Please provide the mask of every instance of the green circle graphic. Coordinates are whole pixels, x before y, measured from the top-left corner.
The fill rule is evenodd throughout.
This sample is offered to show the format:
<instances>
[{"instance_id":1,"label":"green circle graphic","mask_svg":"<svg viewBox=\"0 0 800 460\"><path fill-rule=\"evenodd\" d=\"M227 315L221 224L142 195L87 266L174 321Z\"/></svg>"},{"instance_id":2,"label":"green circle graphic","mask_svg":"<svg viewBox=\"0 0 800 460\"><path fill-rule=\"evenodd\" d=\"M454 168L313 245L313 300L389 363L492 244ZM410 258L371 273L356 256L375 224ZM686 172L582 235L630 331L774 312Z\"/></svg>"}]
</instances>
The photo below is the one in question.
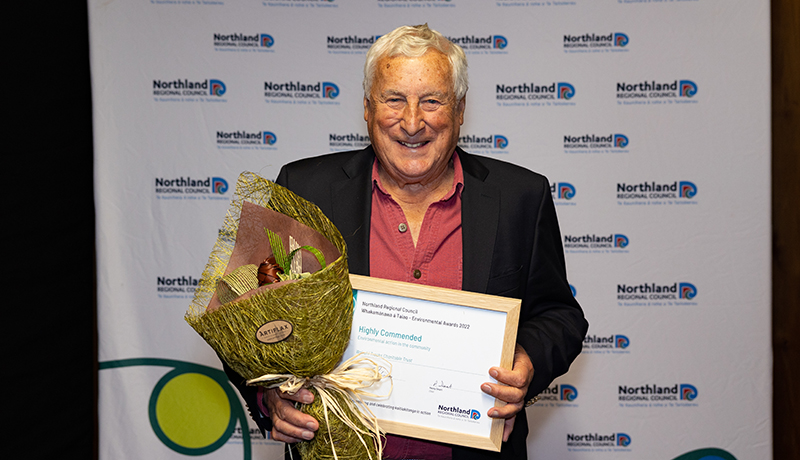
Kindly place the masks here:
<instances>
[{"instance_id":1,"label":"green circle graphic","mask_svg":"<svg viewBox=\"0 0 800 460\"><path fill-rule=\"evenodd\" d=\"M176 370L163 376L154 389L150 401L150 414L152 427L161 441L177 452L188 455L204 455L220 448L231 435L235 426L235 418L231 416L231 404L224 388L215 379L203 374Z\"/></svg>"},{"instance_id":2,"label":"green circle graphic","mask_svg":"<svg viewBox=\"0 0 800 460\"><path fill-rule=\"evenodd\" d=\"M153 388L148 405L148 416L151 427L157 438L169 448L184 455L197 456L208 454L222 447L231 438L237 423L242 427L241 440L243 451L243 460L252 460L252 450L246 415L235 391L223 371L207 366L184 361L158 358L133 358L118 360L104 361L99 363L100 370L142 366L171 367L171 371L162 377Z\"/></svg>"}]
</instances>

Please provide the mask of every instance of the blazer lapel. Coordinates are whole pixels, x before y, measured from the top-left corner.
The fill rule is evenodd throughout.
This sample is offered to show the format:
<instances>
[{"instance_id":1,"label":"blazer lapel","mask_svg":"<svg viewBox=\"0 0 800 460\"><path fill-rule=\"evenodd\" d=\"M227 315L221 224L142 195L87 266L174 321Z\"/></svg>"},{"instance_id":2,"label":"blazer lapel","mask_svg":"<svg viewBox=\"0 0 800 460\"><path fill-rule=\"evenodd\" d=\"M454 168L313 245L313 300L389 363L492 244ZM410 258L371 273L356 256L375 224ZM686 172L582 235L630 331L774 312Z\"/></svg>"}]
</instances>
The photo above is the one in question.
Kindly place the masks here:
<instances>
[{"instance_id":1,"label":"blazer lapel","mask_svg":"<svg viewBox=\"0 0 800 460\"><path fill-rule=\"evenodd\" d=\"M371 207L371 195L372 191L371 180L372 164L374 160L374 153L371 146L357 154L349 161L342 168L348 179L332 182L330 187L333 213L331 219L344 237L348 250L348 268L351 273L363 275L369 275L369 242Z\"/></svg>"},{"instance_id":2,"label":"blazer lapel","mask_svg":"<svg viewBox=\"0 0 800 460\"><path fill-rule=\"evenodd\" d=\"M494 187L484 182L489 172L476 158L458 149L459 158L464 172L464 188L462 194L462 243L463 267L462 290L485 293L487 288L496 236L499 215L500 199L500 191Z\"/></svg>"}]
</instances>

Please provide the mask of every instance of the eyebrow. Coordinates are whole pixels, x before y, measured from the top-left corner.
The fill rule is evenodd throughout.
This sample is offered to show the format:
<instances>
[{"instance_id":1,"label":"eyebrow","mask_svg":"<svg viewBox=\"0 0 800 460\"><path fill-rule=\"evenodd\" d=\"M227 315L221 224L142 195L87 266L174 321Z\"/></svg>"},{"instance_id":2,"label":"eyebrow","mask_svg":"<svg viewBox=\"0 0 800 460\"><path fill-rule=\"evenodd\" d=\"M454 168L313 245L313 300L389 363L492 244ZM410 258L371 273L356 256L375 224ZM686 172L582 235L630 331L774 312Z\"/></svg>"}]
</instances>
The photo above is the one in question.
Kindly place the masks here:
<instances>
[{"instance_id":1,"label":"eyebrow","mask_svg":"<svg viewBox=\"0 0 800 460\"><path fill-rule=\"evenodd\" d=\"M425 99L430 97L434 97L440 99L447 100L447 94L439 91L433 91L429 93L424 93L419 99ZM379 95L382 97L395 96L399 96L406 97L406 94L402 92L394 90L385 90Z\"/></svg>"}]
</instances>

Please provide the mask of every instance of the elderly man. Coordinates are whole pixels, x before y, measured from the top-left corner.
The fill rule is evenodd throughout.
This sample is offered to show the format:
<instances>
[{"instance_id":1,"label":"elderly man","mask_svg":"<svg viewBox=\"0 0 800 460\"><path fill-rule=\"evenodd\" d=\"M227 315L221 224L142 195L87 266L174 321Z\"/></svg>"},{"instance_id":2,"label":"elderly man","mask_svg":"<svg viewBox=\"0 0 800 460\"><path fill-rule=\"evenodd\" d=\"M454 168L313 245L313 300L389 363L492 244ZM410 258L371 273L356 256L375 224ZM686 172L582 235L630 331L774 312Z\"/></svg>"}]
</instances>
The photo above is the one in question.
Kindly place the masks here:
<instances>
[{"instance_id":1,"label":"elderly man","mask_svg":"<svg viewBox=\"0 0 800 460\"><path fill-rule=\"evenodd\" d=\"M483 383L481 390L509 404L489 411L488 416L505 419L503 451L496 453L388 435L384 458L409 459L525 459L528 428L524 407L556 377L566 372L579 351L588 326L567 282L560 234L548 182L544 177L523 168L492 159L470 155L456 147L466 105L467 63L462 49L425 25L399 28L377 40L367 54L364 83L364 114L372 145L364 150L338 153L298 161L282 167L277 182L318 205L344 235L348 248L351 273L523 299L513 370L496 367L486 370L498 383ZM240 387L256 420L262 428L271 429L273 439L290 443L313 438L318 422L294 408L293 401L310 403L314 396L306 389L292 396L275 390L256 390Z\"/></svg>"}]
</instances>

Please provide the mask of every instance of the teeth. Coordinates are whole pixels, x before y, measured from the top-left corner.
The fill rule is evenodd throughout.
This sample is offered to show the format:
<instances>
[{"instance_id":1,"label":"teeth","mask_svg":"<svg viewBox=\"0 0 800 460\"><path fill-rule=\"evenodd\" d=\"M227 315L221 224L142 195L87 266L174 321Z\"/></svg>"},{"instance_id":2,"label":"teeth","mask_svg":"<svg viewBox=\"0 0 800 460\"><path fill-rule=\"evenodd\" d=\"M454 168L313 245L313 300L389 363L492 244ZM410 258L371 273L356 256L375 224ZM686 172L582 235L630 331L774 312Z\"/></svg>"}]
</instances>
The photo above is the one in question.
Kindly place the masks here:
<instances>
[{"instance_id":1,"label":"teeth","mask_svg":"<svg viewBox=\"0 0 800 460\"><path fill-rule=\"evenodd\" d=\"M416 148L422 145L423 145L424 142L414 143L415 144L403 142L401 141L400 143L410 148Z\"/></svg>"}]
</instances>

